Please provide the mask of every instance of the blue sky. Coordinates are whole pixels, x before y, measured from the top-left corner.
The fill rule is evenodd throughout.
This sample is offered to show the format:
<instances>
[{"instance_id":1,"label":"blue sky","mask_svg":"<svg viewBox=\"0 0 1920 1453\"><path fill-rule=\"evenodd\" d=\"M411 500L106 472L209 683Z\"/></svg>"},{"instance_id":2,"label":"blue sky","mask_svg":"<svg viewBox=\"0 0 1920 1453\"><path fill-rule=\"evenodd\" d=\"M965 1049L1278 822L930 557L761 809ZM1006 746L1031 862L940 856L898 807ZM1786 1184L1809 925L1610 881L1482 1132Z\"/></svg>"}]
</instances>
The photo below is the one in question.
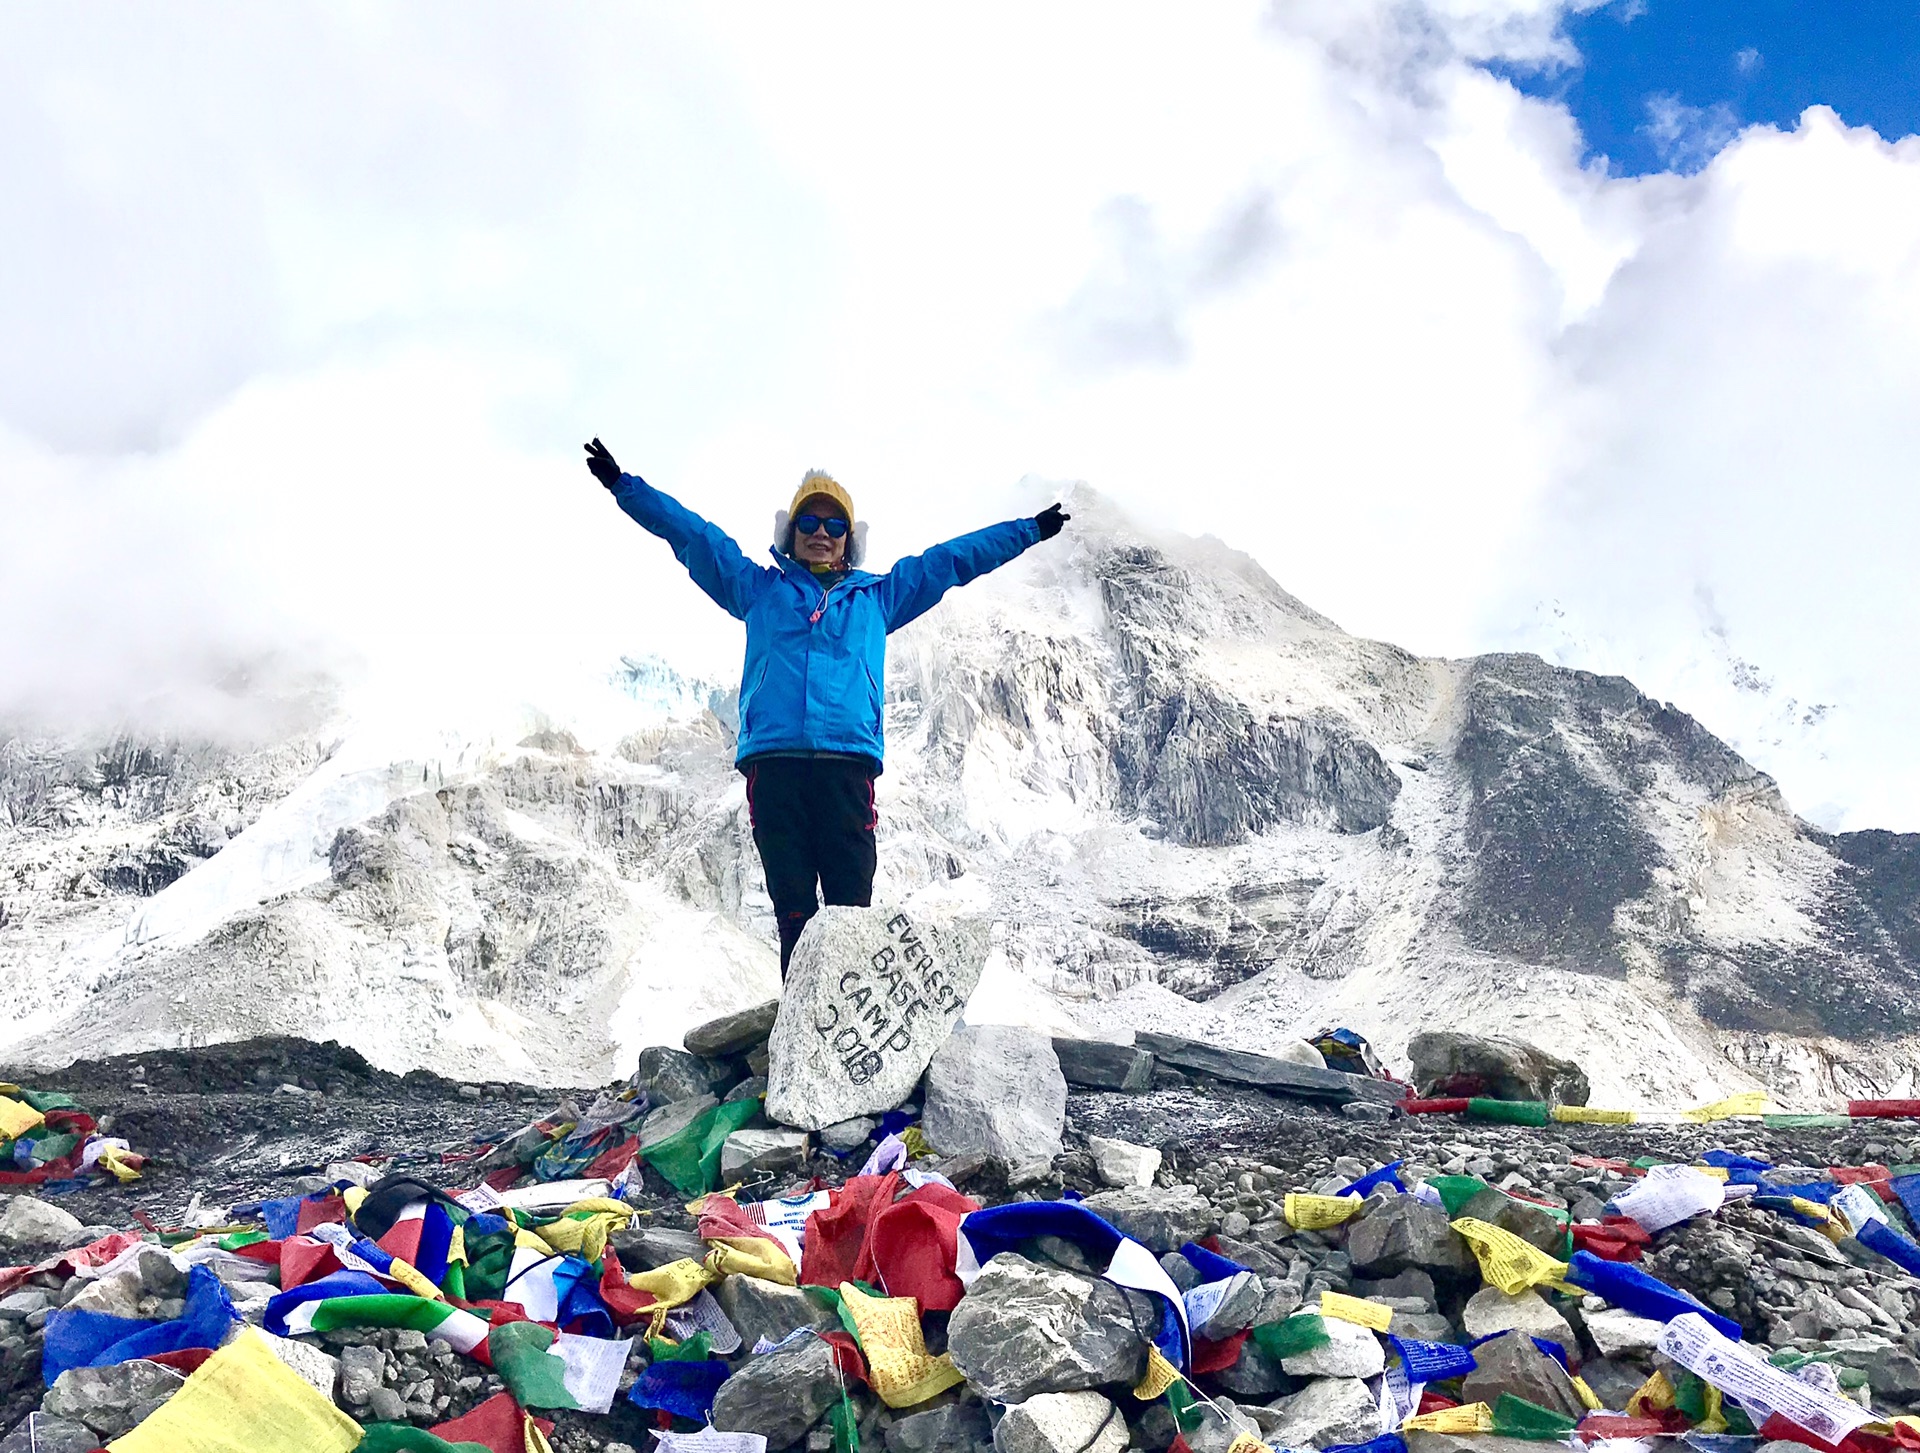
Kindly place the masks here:
<instances>
[{"instance_id":1,"label":"blue sky","mask_svg":"<svg viewBox=\"0 0 1920 1453\"><path fill-rule=\"evenodd\" d=\"M1548 73L1504 71L1524 92L1566 101L1583 128L1591 155L1605 156L1617 174L1635 175L1664 170L1696 171L1743 126L1767 122L1789 130L1807 105L1832 106L1849 125L1869 125L1890 141L1920 130L1920 4L1913 0L1612 0L1600 8L1571 18L1565 30L1581 55L1580 66Z\"/></svg>"}]
</instances>

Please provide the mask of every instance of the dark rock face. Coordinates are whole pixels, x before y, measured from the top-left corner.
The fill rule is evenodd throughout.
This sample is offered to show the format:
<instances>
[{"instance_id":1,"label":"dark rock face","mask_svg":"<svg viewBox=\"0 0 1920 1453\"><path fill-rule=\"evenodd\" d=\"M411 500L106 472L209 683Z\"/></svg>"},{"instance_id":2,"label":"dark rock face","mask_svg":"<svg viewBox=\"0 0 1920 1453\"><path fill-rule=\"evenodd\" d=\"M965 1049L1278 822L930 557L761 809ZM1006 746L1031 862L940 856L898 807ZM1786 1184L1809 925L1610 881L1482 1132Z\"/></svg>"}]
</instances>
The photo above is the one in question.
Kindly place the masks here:
<instances>
[{"instance_id":1,"label":"dark rock face","mask_svg":"<svg viewBox=\"0 0 1920 1453\"><path fill-rule=\"evenodd\" d=\"M779 1002L777 998L687 1030L683 1040L684 1049L691 1055L709 1058L728 1058L744 1054L749 1050L768 1041L777 1016Z\"/></svg>"},{"instance_id":2,"label":"dark rock face","mask_svg":"<svg viewBox=\"0 0 1920 1453\"><path fill-rule=\"evenodd\" d=\"M1148 1031L1137 1031L1136 1042L1165 1064L1236 1083L1252 1085L1282 1093L1343 1104L1358 1099L1397 1100L1402 1092L1388 1083L1237 1050L1224 1049L1175 1036Z\"/></svg>"},{"instance_id":3,"label":"dark rock face","mask_svg":"<svg viewBox=\"0 0 1920 1453\"><path fill-rule=\"evenodd\" d=\"M1146 1091L1151 1085L1154 1057L1149 1051L1131 1046L1056 1037L1051 1041L1063 1075L1069 1085L1134 1093Z\"/></svg>"},{"instance_id":4,"label":"dark rock face","mask_svg":"<svg viewBox=\"0 0 1920 1453\"><path fill-rule=\"evenodd\" d=\"M1589 1080L1580 1066L1524 1041L1446 1031L1428 1031L1415 1035L1407 1045L1416 1089L1421 1096L1481 1096L1499 1099L1543 1101L1579 1106L1587 1104L1590 1092Z\"/></svg>"},{"instance_id":5,"label":"dark rock face","mask_svg":"<svg viewBox=\"0 0 1920 1453\"><path fill-rule=\"evenodd\" d=\"M1354 1266L1376 1275L1389 1275L1412 1269L1464 1277L1478 1267L1470 1246L1452 1229L1445 1211L1409 1196L1397 1196L1370 1208L1349 1231L1347 1247Z\"/></svg>"},{"instance_id":6,"label":"dark rock face","mask_svg":"<svg viewBox=\"0 0 1920 1453\"><path fill-rule=\"evenodd\" d=\"M1465 684L1465 723L1455 751L1470 783L1469 834L1474 891L1461 925L1469 942L1483 949L1588 972L1624 974L1614 935L1614 910L1648 890L1659 855L1657 844L1630 816L1625 795L1646 785L1655 764L1674 764L1690 778L1721 778L1726 784L1757 774L1690 719L1642 697L1626 680L1555 668L1533 656L1491 655L1471 661Z\"/></svg>"},{"instance_id":7,"label":"dark rock face","mask_svg":"<svg viewBox=\"0 0 1920 1453\"><path fill-rule=\"evenodd\" d=\"M1211 686L1203 675L1187 669L1189 652L1176 629L1189 613L1195 584L1188 572L1146 545L1108 551L1093 567L1136 708L1122 714L1137 735L1115 744L1115 767L1125 796L1159 820L1169 838L1187 845L1228 845L1282 821L1316 824L1344 832L1365 832L1388 821L1400 781L1369 742L1341 718L1323 712L1259 716Z\"/></svg>"},{"instance_id":8,"label":"dark rock face","mask_svg":"<svg viewBox=\"0 0 1920 1453\"><path fill-rule=\"evenodd\" d=\"M829 1343L810 1338L794 1349L749 1359L721 1385L713 1404L712 1425L722 1431L755 1432L767 1436L769 1446L783 1448L802 1439L839 1397L840 1383Z\"/></svg>"},{"instance_id":9,"label":"dark rock face","mask_svg":"<svg viewBox=\"0 0 1920 1453\"><path fill-rule=\"evenodd\" d=\"M1565 1371L1555 1359L1538 1349L1524 1332L1510 1331L1496 1336L1474 1348L1477 1366L1462 1382L1463 1397L1469 1401L1496 1402L1502 1393L1510 1393L1549 1410L1576 1419L1585 1415L1585 1407Z\"/></svg>"}]
</instances>

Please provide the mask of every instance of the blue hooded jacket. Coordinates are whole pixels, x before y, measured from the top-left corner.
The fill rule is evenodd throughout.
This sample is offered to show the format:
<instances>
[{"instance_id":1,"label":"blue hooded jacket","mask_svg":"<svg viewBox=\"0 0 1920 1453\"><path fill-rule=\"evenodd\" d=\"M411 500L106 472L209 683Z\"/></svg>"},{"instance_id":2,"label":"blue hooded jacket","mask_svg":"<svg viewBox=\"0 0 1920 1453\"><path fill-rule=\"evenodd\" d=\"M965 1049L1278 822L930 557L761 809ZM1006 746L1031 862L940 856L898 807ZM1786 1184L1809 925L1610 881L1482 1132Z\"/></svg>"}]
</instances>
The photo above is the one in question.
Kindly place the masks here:
<instances>
[{"instance_id":1,"label":"blue hooded jacket","mask_svg":"<svg viewBox=\"0 0 1920 1453\"><path fill-rule=\"evenodd\" d=\"M773 566L755 566L726 533L636 476L623 474L614 495L621 508L640 525L668 542L699 588L746 626L746 652L740 691L736 765L769 752L834 752L867 757L879 773L884 755L883 719L886 636L928 611L946 591L1009 562L1041 538L1033 519L1012 520L976 531L899 561L884 575L847 570L826 591L808 566L772 550Z\"/></svg>"}]
</instances>

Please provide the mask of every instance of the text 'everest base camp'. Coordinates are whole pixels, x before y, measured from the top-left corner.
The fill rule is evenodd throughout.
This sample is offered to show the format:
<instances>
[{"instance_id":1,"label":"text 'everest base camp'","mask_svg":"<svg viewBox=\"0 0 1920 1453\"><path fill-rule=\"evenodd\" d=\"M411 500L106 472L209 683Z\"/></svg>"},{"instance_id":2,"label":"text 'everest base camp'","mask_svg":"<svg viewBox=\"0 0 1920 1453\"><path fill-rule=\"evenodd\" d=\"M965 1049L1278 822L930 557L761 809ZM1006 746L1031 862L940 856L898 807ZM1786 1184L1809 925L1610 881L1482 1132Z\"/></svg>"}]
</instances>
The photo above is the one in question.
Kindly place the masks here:
<instances>
[{"instance_id":1,"label":"text 'everest base camp'","mask_svg":"<svg viewBox=\"0 0 1920 1453\"><path fill-rule=\"evenodd\" d=\"M323 718L255 746L10 737L0 749L0 965L14 989L0 1102L8 1199L0 1216L0 1453L766 1450L1512 1453L1542 1443L1619 1453L1920 1449L1920 1125L1914 1086L1920 839L1813 829L1731 748L1631 685L1514 656L1438 661L1348 636L1218 541L1151 536L1080 488L1059 541L997 568L891 639L871 902L823 907L794 934L762 878L770 807L735 772L739 693L634 660L615 679L631 729L604 745L555 730L375 750Z\"/></svg>"}]
</instances>

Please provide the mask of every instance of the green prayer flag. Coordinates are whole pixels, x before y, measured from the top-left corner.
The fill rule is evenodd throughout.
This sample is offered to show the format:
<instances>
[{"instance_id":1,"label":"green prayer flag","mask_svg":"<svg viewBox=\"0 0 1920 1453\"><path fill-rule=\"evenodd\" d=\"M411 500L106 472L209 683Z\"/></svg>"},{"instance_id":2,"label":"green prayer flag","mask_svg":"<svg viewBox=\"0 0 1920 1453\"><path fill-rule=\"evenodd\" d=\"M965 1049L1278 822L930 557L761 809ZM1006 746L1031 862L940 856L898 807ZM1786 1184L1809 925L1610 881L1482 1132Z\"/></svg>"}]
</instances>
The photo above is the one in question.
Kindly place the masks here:
<instances>
[{"instance_id":1,"label":"green prayer flag","mask_svg":"<svg viewBox=\"0 0 1920 1453\"><path fill-rule=\"evenodd\" d=\"M1489 1188L1488 1184L1478 1176L1460 1175L1439 1175L1430 1178L1427 1183L1441 1198L1449 1221L1459 1216L1461 1210L1472 1197Z\"/></svg>"},{"instance_id":2,"label":"green prayer flag","mask_svg":"<svg viewBox=\"0 0 1920 1453\"><path fill-rule=\"evenodd\" d=\"M493 1453L485 1445L471 1442L448 1442L423 1429L402 1423L373 1423L365 1425L363 1440L356 1446L355 1453Z\"/></svg>"},{"instance_id":3,"label":"green prayer flag","mask_svg":"<svg viewBox=\"0 0 1920 1453\"><path fill-rule=\"evenodd\" d=\"M718 1104L681 1129L643 1153L643 1158L671 1183L678 1192L689 1197L704 1194L716 1186L721 1150L726 1138L760 1112L759 1102L748 1099Z\"/></svg>"},{"instance_id":4,"label":"green prayer flag","mask_svg":"<svg viewBox=\"0 0 1920 1453\"><path fill-rule=\"evenodd\" d=\"M1329 1343L1331 1338L1320 1315L1313 1313L1302 1313L1255 1327L1251 1334L1256 1343L1268 1356L1277 1360L1297 1355Z\"/></svg>"},{"instance_id":5,"label":"green prayer flag","mask_svg":"<svg viewBox=\"0 0 1920 1453\"><path fill-rule=\"evenodd\" d=\"M1494 1435L1546 1441L1562 1441L1578 1426L1578 1420L1540 1406L1510 1393L1502 1393L1492 1408Z\"/></svg>"},{"instance_id":6,"label":"green prayer flag","mask_svg":"<svg viewBox=\"0 0 1920 1453\"><path fill-rule=\"evenodd\" d=\"M1509 1124L1544 1127L1552 1123L1549 1105L1545 1102L1529 1101L1508 1101L1474 1096L1469 1100L1468 1113L1470 1118Z\"/></svg>"}]
</instances>

